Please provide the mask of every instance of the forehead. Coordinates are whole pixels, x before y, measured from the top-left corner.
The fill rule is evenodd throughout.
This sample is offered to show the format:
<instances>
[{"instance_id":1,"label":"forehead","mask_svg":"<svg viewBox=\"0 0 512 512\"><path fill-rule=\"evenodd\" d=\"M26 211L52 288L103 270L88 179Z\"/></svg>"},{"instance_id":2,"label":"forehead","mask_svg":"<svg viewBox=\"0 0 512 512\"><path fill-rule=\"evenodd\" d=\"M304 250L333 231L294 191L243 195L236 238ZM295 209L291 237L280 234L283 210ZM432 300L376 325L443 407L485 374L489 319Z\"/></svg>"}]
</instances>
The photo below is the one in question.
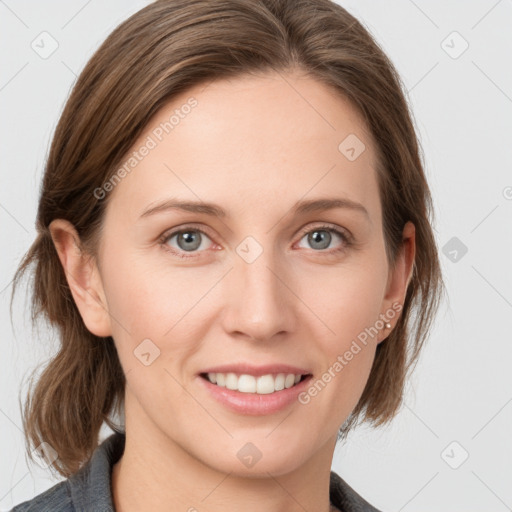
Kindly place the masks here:
<instances>
[{"instance_id":1,"label":"forehead","mask_svg":"<svg viewBox=\"0 0 512 512\"><path fill-rule=\"evenodd\" d=\"M379 207L373 141L357 111L349 101L332 88L310 77L282 72L259 75L245 75L198 85L175 97L152 118L123 163L127 172L111 193L109 208L123 214L126 223L134 223L148 205L170 197L186 198L221 204L237 215L249 210L258 215L273 215L272 205L283 208L299 200L328 195L340 195L365 204L371 216L378 219Z\"/></svg>"}]
</instances>

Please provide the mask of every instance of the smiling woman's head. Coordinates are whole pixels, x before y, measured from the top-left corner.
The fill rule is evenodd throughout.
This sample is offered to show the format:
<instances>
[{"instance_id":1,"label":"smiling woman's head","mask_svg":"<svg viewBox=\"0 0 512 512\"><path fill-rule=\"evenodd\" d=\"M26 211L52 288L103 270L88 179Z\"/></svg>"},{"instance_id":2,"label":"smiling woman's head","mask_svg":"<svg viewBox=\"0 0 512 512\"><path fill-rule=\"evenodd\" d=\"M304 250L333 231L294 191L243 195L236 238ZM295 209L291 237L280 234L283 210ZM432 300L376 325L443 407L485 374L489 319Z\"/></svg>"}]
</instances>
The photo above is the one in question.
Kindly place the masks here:
<instances>
[{"instance_id":1,"label":"smiling woman's head","mask_svg":"<svg viewBox=\"0 0 512 512\"><path fill-rule=\"evenodd\" d=\"M405 378L427 336L443 287L432 226L432 206L415 132L399 78L390 62L362 25L341 7L326 0L164 1L152 3L119 26L93 56L77 81L58 124L46 166L37 219L38 236L19 267L15 281L34 263L33 318L43 313L60 332L60 349L31 390L23 418L28 440L35 446L46 440L60 455L54 466L65 476L75 472L97 446L99 428L124 406L126 424L140 448L177 447L210 467L242 474L247 471L235 455L249 441L263 454L255 470L280 474L332 451L340 425L344 435L360 420L379 425L393 418L401 403Z\"/></svg>"}]
</instances>

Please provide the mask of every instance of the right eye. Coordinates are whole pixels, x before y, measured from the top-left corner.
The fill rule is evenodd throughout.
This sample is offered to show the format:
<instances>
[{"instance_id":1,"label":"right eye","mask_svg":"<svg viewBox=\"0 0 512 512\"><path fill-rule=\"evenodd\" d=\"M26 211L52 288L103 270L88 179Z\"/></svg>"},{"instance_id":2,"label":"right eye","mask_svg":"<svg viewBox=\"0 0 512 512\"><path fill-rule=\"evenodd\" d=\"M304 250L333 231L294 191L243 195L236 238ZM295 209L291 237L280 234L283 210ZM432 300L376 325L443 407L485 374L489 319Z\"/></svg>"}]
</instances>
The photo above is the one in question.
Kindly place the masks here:
<instances>
[{"instance_id":1,"label":"right eye","mask_svg":"<svg viewBox=\"0 0 512 512\"><path fill-rule=\"evenodd\" d=\"M205 249L205 238L210 240L210 238L205 231L196 227L187 227L164 233L159 242L164 249L181 258L187 258L196 257L195 253L200 252ZM171 245L169 242L175 238L175 245ZM187 253L192 253L191 255L187 255Z\"/></svg>"}]
</instances>

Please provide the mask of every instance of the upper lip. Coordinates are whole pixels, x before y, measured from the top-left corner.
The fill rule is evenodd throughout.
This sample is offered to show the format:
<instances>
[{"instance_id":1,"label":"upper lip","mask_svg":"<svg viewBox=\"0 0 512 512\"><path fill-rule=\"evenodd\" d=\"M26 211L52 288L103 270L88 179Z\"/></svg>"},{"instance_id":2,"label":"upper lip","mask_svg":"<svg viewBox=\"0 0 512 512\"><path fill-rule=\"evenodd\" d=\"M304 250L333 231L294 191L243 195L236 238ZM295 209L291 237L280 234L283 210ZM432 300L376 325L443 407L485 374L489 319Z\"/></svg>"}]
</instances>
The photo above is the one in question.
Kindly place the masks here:
<instances>
[{"instance_id":1,"label":"upper lip","mask_svg":"<svg viewBox=\"0 0 512 512\"><path fill-rule=\"evenodd\" d=\"M270 374L277 374L281 373L286 374L295 374L306 375L311 372L307 369L285 364L272 364L257 366L247 363L238 363L234 364L226 364L207 368L199 373L225 373L246 374L256 376L260 376Z\"/></svg>"}]
</instances>

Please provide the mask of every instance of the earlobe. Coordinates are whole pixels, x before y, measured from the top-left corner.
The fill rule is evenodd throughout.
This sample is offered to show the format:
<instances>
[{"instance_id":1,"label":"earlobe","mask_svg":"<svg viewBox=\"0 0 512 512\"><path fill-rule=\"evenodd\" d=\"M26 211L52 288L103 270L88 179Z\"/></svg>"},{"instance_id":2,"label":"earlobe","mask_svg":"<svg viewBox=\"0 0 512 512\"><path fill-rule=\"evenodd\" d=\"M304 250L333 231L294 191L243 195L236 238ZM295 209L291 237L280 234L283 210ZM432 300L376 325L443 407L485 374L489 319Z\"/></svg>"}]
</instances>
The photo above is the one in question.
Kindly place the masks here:
<instances>
[{"instance_id":1,"label":"earlobe","mask_svg":"<svg viewBox=\"0 0 512 512\"><path fill-rule=\"evenodd\" d=\"M91 333L101 337L106 337L112 334L108 307L100 274L93 258L82 249L79 237L74 227L70 222L63 219L57 219L51 222L49 229L69 286L75 302L86 327Z\"/></svg>"}]
</instances>

